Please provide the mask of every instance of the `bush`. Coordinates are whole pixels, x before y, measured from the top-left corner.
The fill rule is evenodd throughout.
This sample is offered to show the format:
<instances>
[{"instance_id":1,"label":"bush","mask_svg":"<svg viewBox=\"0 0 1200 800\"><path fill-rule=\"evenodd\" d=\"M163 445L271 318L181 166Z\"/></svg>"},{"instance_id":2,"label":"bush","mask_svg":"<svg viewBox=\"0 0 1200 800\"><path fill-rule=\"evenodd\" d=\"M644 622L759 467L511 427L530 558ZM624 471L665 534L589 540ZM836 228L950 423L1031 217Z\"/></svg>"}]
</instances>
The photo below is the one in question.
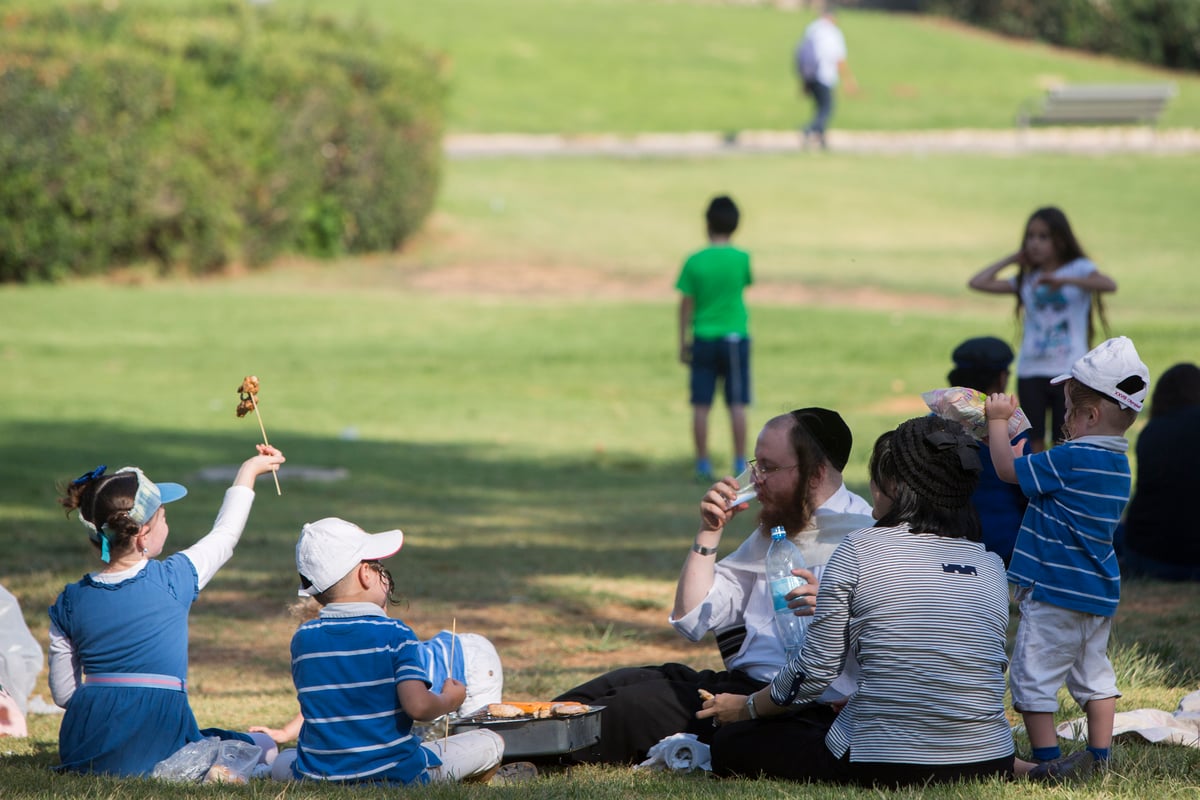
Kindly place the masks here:
<instances>
[{"instance_id":1,"label":"bush","mask_svg":"<svg viewBox=\"0 0 1200 800\"><path fill-rule=\"evenodd\" d=\"M6 10L6 47L0 58L0 164L0 281L22 281L101 272L111 267L153 259L165 269L213 270L235 260L258 265L287 250L322 255L396 248L418 229L432 207L439 182L445 82L436 58L400 41L385 40L363 27L348 28L313 15L293 15L232 0L191 3L85 5L38 11Z\"/></svg>"},{"instance_id":2,"label":"bush","mask_svg":"<svg viewBox=\"0 0 1200 800\"><path fill-rule=\"evenodd\" d=\"M928 0L927 9L1014 36L1038 39L1059 45L1092 51L1177 69L1200 70L1200 3L1195 0L1042 0Z\"/></svg>"}]
</instances>

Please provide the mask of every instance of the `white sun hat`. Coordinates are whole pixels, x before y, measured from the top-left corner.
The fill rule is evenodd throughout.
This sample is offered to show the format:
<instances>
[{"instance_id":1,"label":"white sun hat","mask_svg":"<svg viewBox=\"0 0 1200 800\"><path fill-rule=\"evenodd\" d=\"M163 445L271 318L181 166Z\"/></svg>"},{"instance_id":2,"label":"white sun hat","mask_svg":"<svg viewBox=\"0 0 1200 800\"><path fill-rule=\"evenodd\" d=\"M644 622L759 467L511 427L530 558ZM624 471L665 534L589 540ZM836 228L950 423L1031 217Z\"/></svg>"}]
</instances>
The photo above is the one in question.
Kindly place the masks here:
<instances>
[{"instance_id":1,"label":"white sun hat","mask_svg":"<svg viewBox=\"0 0 1200 800\"><path fill-rule=\"evenodd\" d=\"M1132 341L1123 335L1105 341L1077 360L1068 373L1057 376L1051 380L1051 384L1060 384L1071 378L1113 399L1122 407L1140 411L1148 394L1150 376L1148 368L1140 359Z\"/></svg>"},{"instance_id":2,"label":"white sun hat","mask_svg":"<svg viewBox=\"0 0 1200 800\"><path fill-rule=\"evenodd\" d=\"M296 546L296 567L302 579L301 594L314 595L326 591L348 574L362 561L385 559L399 551L403 543L403 533L399 529L372 534L366 532L356 525L339 518L329 517L304 525Z\"/></svg>"}]
</instances>

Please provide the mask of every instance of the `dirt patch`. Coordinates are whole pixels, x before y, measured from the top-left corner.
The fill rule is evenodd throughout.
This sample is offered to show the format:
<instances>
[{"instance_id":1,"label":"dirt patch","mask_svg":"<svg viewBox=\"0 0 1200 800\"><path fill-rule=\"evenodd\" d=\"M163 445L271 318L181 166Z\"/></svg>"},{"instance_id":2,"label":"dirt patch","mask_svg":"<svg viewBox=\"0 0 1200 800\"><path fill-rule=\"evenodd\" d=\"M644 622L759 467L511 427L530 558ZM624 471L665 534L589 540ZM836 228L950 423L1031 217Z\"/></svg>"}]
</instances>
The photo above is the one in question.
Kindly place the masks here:
<instances>
[{"instance_id":1,"label":"dirt patch","mask_svg":"<svg viewBox=\"0 0 1200 800\"><path fill-rule=\"evenodd\" d=\"M407 252L347 258L332 268L329 263L296 258L282 259L268 268L239 277L233 275L209 276L206 281L236 280L241 284L274 287L286 292L301 284L308 291L325 287L335 290L367 289L383 292L420 293L437 296L540 302L568 301L675 303L679 295L669 281L650 279L644 274L630 274L602 266L531 261L459 262L433 266L420 263L420 255ZM826 307L902 312L918 308L931 311L953 311L962 308L963 300L930 293L898 292L871 286L838 287L759 278L746 292L747 300L755 306Z\"/></svg>"},{"instance_id":2,"label":"dirt patch","mask_svg":"<svg viewBox=\"0 0 1200 800\"><path fill-rule=\"evenodd\" d=\"M430 293L454 296L513 297L536 300L580 299L661 302L672 302L679 296L667 282L647 281L644 276L621 275L594 268L575 265L569 266L507 263L484 266L461 264L409 275L408 282L411 288ZM747 289L747 300L756 305L810 306L818 305L880 311L903 311L917 307L928 310L949 311L961 306L961 302L939 295L898 293L868 286L851 288L810 286L795 282L761 281Z\"/></svg>"}]
</instances>

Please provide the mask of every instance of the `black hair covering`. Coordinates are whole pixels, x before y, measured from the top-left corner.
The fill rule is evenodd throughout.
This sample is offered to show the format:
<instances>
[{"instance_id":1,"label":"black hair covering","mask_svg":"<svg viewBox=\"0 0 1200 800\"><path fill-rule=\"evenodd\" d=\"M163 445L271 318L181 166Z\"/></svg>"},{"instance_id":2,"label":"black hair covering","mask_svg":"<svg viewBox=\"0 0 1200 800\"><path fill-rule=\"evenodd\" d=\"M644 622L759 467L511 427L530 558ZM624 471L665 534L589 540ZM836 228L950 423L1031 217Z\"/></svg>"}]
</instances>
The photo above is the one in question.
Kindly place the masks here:
<instances>
[{"instance_id":1,"label":"black hair covering","mask_svg":"<svg viewBox=\"0 0 1200 800\"><path fill-rule=\"evenodd\" d=\"M933 416L911 419L897 428L890 444L899 476L917 495L937 506L949 509L960 508L970 503L982 469L978 453L978 443L962 430L961 425Z\"/></svg>"}]
</instances>

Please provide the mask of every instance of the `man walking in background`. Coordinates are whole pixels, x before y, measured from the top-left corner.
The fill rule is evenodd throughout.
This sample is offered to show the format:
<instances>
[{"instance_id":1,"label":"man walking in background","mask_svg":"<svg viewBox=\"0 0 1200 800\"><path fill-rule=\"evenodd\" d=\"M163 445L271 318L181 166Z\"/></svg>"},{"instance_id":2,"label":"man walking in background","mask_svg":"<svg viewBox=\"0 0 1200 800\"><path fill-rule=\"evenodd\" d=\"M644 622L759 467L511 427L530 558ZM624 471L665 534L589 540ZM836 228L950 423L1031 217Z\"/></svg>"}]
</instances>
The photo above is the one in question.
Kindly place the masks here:
<instances>
[{"instance_id":1,"label":"man walking in background","mask_svg":"<svg viewBox=\"0 0 1200 800\"><path fill-rule=\"evenodd\" d=\"M795 53L796 68L803 92L811 97L814 103L814 116L803 130L804 142L806 148L814 139L824 150L827 146L825 133L833 108L834 91L840 79L845 79L847 91L854 93L857 88L856 82L848 66L845 38L835 20L835 14L830 6L826 6L819 17L806 28L804 36Z\"/></svg>"}]
</instances>

